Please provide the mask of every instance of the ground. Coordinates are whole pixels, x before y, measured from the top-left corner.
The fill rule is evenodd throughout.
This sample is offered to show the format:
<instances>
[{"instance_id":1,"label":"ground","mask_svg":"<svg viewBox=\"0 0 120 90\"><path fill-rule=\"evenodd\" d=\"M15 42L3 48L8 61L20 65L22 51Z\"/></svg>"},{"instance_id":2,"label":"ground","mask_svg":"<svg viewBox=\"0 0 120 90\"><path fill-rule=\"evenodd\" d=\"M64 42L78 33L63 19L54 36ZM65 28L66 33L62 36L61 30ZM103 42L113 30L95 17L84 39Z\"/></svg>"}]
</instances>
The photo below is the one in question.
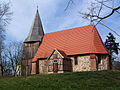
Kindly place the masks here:
<instances>
[{"instance_id":1,"label":"ground","mask_svg":"<svg viewBox=\"0 0 120 90\"><path fill-rule=\"evenodd\" d=\"M120 71L91 71L87 72L87 71L85 72L72 72L60 74L56 74L42 75L36 75L24 77L6 77L0 78L0 90L75 90L73 89L78 90L120 90Z\"/></svg>"}]
</instances>

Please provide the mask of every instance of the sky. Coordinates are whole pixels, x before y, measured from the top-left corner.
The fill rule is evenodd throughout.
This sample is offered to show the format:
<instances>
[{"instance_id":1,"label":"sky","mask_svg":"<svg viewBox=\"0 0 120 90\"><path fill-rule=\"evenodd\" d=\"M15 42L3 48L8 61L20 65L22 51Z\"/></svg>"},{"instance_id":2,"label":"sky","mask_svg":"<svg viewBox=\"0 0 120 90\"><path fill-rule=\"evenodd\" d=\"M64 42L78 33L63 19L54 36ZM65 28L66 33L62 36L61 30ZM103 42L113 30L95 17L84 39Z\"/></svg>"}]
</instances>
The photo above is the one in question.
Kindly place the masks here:
<instances>
[{"instance_id":1,"label":"sky","mask_svg":"<svg viewBox=\"0 0 120 90\"><path fill-rule=\"evenodd\" d=\"M74 4L70 4L70 6L65 12L65 9L68 3L68 0L0 0L0 1L5 2L11 2L11 10L13 13L12 17L12 21L10 23L7 28L6 34L7 38L6 40L9 41L16 41L14 40L20 41L24 41L27 36L29 32L37 10L37 4L42 23L44 30L45 33L48 33L72 28L85 26L90 24L90 22L82 18L82 16L78 13L81 12L87 12L88 9L86 9L90 6L90 2L94 2L96 0L74 0ZM103 23L109 26L114 30L120 34L120 15L116 13L114 15L104 20ZM117 42L119 42L120 44L120 37L119 37L112 32L101 25L97 25L96 27L103 41L105 41L106 37L107 36L109 32L113 33L116 38ZM115 0L114 5L115 6L116 6L120 5L120 0ZM102 11L103 15L109 13L109 10L106 9Z\"/></svg>"}]
</instances>

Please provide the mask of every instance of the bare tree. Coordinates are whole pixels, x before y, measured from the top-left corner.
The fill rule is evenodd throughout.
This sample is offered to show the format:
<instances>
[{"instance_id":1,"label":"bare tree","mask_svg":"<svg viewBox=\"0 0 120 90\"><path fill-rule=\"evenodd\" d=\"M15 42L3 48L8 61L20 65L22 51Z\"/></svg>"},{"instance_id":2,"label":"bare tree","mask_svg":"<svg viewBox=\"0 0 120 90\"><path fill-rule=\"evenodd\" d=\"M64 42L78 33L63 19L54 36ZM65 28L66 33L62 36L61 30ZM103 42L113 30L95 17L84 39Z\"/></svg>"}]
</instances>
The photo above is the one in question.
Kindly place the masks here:
<instances>
[{"instance_id":1,"label":"bare tree","mask_svg":"<svg viewBox=\"0 0 120 90\"><path fill-rule=\"evenodd\" d=\"M5 33L6 27L9 23L10 22L12 13L10 9L10 2L6 3L1 3L0 1L0 66L3 68L2 66L2 54L1 54L4 47ZM2 76L3 74L3 69L1 71L2 71Z\"/></svg>"},{"instance_id":2,"label":"bare tree","mask_svg":"<svg viewBox=\"0 0 120 90\"><path fill-rule=\"evenodd\" d=\"M94 22L95 26L99 24L100 24L113 32L118 36L120 37L120 34L114 30L109 26L106 25L101 21L105 20L105 19L110 17L114 15L112 14L116 14L115 13L119 15L120 15L120 10L119 12L120 8L120 5L116 6L114 5L115 1L115 0L94 0L95 1L90 3L92 4L89 6L87 11L83 12L79 12L83 17L85 19L89 20L91 23L92 25ZM66 11L67 9L70 5L70 3L74 3L76 1L72 0L68 0L68 3L65 9ZM102 12L106 10L106 13ZM120 2L120 1L118 2L119 4ZM90 0L92 1L94 1L92 0ZM116 1L117 2L119 0Z\"/></svg>"},{"instance_id":3,"label":"bare tree","mask_svg":"<svg viewBox=\"0 0 120 90\"><path fill-rule=\"evenodd\" d=\"M7 45L6 46L6 47L4 51L4 56L8 59L6 60L10 61L10 64L12 65L10 65L13 73L15 77L16 75L17 77L17 75L19 71L19 65L21 64L22 54L23 49L22 51L23 45L23 43L21 42L11 42Z\"/></svg>"},{"instance_id":4,"label":"bare tree","mask_svg":"<svg viewBox=\"0 0 120 90\"><path fill-rule=\"evenodd\" d=\"M3 75L12 75L12 72L11 63L6 57L2 55L2 63L1 61L2 65ZM4 50L3 49L3 51L4 51Z\"/></svg>"}]
</instances>

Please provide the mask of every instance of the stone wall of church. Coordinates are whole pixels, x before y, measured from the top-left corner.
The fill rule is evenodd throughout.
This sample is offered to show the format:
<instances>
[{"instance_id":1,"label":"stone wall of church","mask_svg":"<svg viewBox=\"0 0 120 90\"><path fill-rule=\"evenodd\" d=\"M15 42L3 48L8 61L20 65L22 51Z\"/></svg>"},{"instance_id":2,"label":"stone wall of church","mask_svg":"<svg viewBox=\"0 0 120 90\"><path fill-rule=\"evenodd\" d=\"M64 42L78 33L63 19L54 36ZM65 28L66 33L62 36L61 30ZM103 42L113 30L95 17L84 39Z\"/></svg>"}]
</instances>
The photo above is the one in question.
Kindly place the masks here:
<instances>
[{"instance_id":1,"label":"stone wall of church","mask_svg":"<svg viewBox=\"0 0 120 90\"><path fill-rule=\"evenodd\" d=\"M70 57L70 58L72 62L72 70L73 72L80 71L89 71L104 70L108 70L109 68L109 60L108 55L101 55L101 60L99 64L98 61L98 55L92 54L89 55L77 56L78 62L78 63L79 64L75 65L74 55L73 57ZM49 63L47 59L43 59L45 60L39 60L39 74L54 73L52 72L48 72L48 64L49 66L48 62ZM37 68L36 67L36 63L33 63L32 66L32 68ZM34 69L34 73L35 75L36 70L37 69ZM59 73L61 72L56 72ZM63 74L63 71L62 72Z\"/></svg>"},{"instance_id":2,"label":"stone wall of church","mask_svg":"<svg viewBox=\"0 0 120 90\"><path fill-rule=\"evenodd\" d=\"M101 58L101 60L99 64L98 65L98 70L108 70L109 68L109 59L107 55L102 55Z\"/></svg>"},{"instance_id":3,"label":"stone wall of church","mask_svg":"<svg viewBox=\"0 0 120 90\"><path fill-rule=\"evenodd\" d=\"M109 70L109 60L108 55L101 55L101 60L99 64L98 61L98 56L96 55L95 54L93 58L93 55L91 58L91 55L86 55L82 56L77 56L78 60L78 64L76 66L75 63L74 57L71 57L72 63L73 72L76 71L90 71L103 70Z\"/></svg>"},{"instance_id":4,"label":"stone wall of church","mask_svg":"<svg viewBox=\"0 0 120 90\"><path fill-rule=\"evenodd\" d=\"M77 56L78 60L78 64L76 66L75 63L74 57L71 57L72 61L73 72L76 71L90 71L90 56L88 55L84 55L86 56Z\"/></svg>"},{"instance_id":5,"label":"stone wall of church","mask_svg":"<svg viewBox=\"0 0 120 90\"><path fill-rule=\"evenodd\" d=\"M39 74L43 74L48 73L48 69L47 65L48 67L47 63L47 59L45 60L39 60Z\"/></svg>"}]
</instances>

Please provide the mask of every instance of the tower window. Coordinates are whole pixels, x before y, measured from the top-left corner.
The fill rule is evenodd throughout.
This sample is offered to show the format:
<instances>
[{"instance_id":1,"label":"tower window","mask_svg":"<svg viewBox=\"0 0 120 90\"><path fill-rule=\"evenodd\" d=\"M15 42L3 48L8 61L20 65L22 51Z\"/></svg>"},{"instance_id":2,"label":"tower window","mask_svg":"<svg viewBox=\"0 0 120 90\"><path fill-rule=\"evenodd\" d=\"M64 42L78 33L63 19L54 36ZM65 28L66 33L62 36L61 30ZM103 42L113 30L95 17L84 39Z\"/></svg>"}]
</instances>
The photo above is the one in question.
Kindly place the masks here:
<instances>
[{"instance_id":1,"label":"tower window","mask_svg":"<svg viewBox=\"0 0 120 90\"><path fill-rule=\"evenodd\" d=\"M76 57L74 57L74 64L77 65L78 65L78 58Z\"/></svg>"}]
</instances>

